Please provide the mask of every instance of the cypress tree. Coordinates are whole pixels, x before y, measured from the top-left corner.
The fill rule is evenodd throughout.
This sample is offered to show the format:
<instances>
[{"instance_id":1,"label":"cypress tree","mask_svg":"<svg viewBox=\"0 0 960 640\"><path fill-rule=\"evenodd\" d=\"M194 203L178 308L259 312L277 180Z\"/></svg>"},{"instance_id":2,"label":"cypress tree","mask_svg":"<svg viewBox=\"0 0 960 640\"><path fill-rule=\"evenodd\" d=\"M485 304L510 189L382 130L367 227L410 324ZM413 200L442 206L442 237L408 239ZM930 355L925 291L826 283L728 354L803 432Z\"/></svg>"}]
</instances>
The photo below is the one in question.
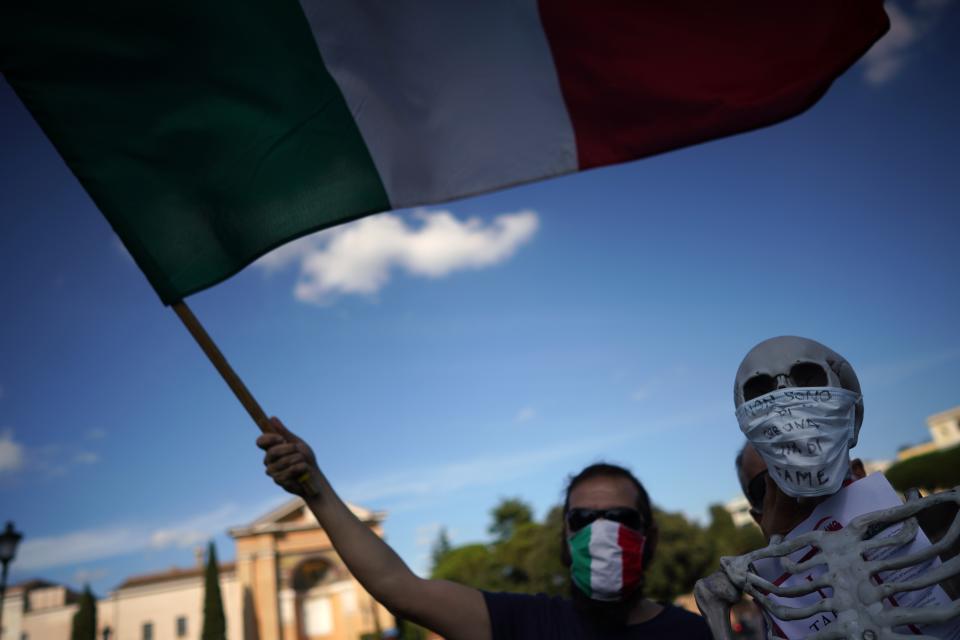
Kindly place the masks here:
<instances>
[{"instance_id":1,"label":"cypress tree","mask_svg":"<svg viewBox=\"0 0 960 640\"><path fill-rule=\"evenodd\" d=\"M219 581L219 571L214 543L209 541L205 578L204 616L202 631L202 640L226 640L226 625Z\"/></svg>"},{"instance_id":2,"label":"cypress tree","mask_svg":"<svg viewBox=\"0 0 960 640\"><path fill-rule=\"evenodd\" d=\"M71 640L96 640L96 601L90 589L89 584L86 584L80 598L78 610L73 617L71 633Z\"/></svg>"}]
</instances>

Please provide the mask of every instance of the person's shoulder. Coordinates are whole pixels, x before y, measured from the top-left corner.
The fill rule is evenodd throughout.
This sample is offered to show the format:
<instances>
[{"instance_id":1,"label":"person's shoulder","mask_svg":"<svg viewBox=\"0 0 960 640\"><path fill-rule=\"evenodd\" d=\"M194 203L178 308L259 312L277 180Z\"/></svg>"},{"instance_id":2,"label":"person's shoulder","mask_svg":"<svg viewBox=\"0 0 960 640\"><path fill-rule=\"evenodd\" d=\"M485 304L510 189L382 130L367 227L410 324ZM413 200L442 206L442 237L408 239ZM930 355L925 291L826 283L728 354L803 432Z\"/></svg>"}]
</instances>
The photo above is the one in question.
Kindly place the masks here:
<instances>
[{"instance_id":1,"label":"person's shoulder","mask_svg":"<svg viewBox=\"0 0 960 640\"><path fill-rule=\"evenodd\" d=\"M550 637L573 624L575 615L570 601L561 597L542 594L529 594L483 591L483 595L485 599L490 619L494 639L507 638Z\"/></svg>"},{"instance_id":2,"label":"person's shoulder","mask_svg":"<svg viewBox=\"0 0 960 640\"><path fill-rule=\"evenodd\" d=\"M663 625L668 626L673 630L681 632L685 635L681 637L700 638L711 638L712 636L708 625L703 617L678 606L669 603L663 605L664 609L658 618L660 618Z\"/></svg>"},{"instance_id":3,"label":"person's shoulder","mask_svg":"<svg viewBox=\"0 0 960 640\"><path fill-rule=\"evenodd\" d=\"M492 604L499 606L541 608L557 608L561 609L572 608L572 605L569 600L559 596L552 596L542 593L530 594L522 593L481 591L489 606Z\"/></svg>"}]
</instances>

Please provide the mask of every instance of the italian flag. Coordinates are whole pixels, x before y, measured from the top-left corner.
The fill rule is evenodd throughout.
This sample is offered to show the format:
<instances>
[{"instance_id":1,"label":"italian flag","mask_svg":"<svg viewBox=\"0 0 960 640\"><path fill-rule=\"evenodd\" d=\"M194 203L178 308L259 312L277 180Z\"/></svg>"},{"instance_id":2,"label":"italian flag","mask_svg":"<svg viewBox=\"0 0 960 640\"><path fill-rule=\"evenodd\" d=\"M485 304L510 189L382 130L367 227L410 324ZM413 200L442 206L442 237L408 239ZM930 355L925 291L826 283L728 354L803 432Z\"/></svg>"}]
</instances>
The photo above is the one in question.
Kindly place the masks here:
<instances>
[{"instance_id":1,"label":"italian flag","mask_svg":"<svg viewBox=\"0 0 960 640\"><path fill-rule=\"evenodd\" d=\"M881 0L671 0L665 3L636 0L507 0L399 2L384 0L166 0L160 3L106 0L8 0L0 9L0 69L119 235L166 304L225 279L262 254L298 236L379 211L441 201L636 158L774 123L808 108L888 27Z\"/></svg>"},{"instance_id":2,"label":"italian flag","mask_svg":"<svg viewBox=\"0 0 960 640\"><path fill-rule=\"evenodd\" d=\"M599 519L570 537L569 543L573 560L572 580L582 592L594 599L611 601L620 599L625 590L637 584L642 572L642 557L645 537L615 521ZM589 559L589 563L577 561L584 558Z\"/></svg>"}]
</instances>

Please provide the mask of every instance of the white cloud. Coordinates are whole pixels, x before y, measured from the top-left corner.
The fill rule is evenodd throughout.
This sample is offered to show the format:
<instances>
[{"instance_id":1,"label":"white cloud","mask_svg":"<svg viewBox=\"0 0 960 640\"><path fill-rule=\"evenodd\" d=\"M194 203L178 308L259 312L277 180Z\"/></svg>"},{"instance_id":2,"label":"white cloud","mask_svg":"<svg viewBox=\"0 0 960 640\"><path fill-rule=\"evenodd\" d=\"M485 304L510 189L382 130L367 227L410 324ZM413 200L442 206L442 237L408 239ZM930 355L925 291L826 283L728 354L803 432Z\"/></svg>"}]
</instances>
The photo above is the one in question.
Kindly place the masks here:
<instances>
[{"instance_id":1,"label":"white cloud","mask_svg":"<svg viewBox=\"0 0 960 640\"><path fill-rule=\"evenodd\" d=\"M702 406L664 416L646 418L627 429L565 442L554 446L489 454L441 464L431 467L419 467L382 475L377 478L344 485L340 494L353 503L362 504L388 500L401 500L390 505L391 513L428 506L438 498L466 489L495 485L535 474L552 463L566 459L589 457L619 450L624 443L658 433L703 425L726 419L730 413L728 406L723 404Z\"/></svg>"},{"instance_id":2,"label":"white cloud","mask_svg":"<svg viewBox=\"0 0 960 640\"><path fill-rule=\"evenodd\" d=\"M433 562L433 549L439 538L441 530L445 530L448 541L454 543L458 535L457 530L448 528L444 523L432 522L417 526L414 535L415 539L416 555L411 568L419 577L430 578Z\"/></svg>"},{"instance_id":3,"label":"white cloud","mask_svg":"<svg viewBox=\"0 0 960 640\"><path fill-rule=\"evenodd\" d=\"M438 522L432 522L427 524L419 525L415 531L415 544L421 548L430 548L436 541L444 525ZM450 533L447 531L448 538L450 538Z\"/></svg>"},{"instance_id":4,"label":"white cloud","mask_svg":"<svg viewBox=\"0 0 960 640\"><path fill-rule=\"evenodd\" d=\"M74 461L79 464L96 464L100 459L100 455L94 452L85 451L81 451L76 454Z\"/></svg>"},{"instance_id":5,"label":"white cloud","mask_svg":"<svg viewBox=\"0 0 960 640\"><path fill-rule=\"evenodd\" d=\"M904 3L894 2L885 2L885 9L890 19L890 30L863 56L864 76L867 83L876 86L883 85L891 80L904 69L912 49L920 39L928 35L939 20L950 0L914 0L911 10L904 9Z\"/></svg>"},{"instance_id":6,"label":"white cloud","mask_svg":"<svg viewBox=\"0 0 960 640\"><path fill-rule=\"evenodd\" d=\"M644 382L635 387L630 394L630 398L635 401L642 402L657 394L661 395L668 389L676 386L676 381L686 379L689 375L689 370L687 366L682 364L678 364L648 376Z\"/></svg>"},{"instance_id":7,"label":"white cloud","mask_svg":"<svg viewBox=\"0 0 960 640\"><path fill-rule=\"evenodd\" d=\"M860 368L858 374L862 387L868 395L872 388L893 385L926 371L960 359L960 348L952 348L936 353L928 354L897 362L868 365Z\"/></svg>"},{"instance_id":8,"label":"white cloud","mask_svg":"<svg viewBox=\"0 0 960 640\"><path fill-rule=\"evenodd\" d=\"M136 551L145 547L141 532L131 528L119 527L76 531L56 536L29 538L25 538L21 545L17 560L17 570L27 572L77 563L93 561Z\"/></svg>"},{"instance_id":9,"label":"white cloud","mask_svg":"<svg viewBox=\"0 0 960 640\"><path fill-rule=\"evenodd\" d=\"M150 527L139 524L116 523L95 528L73 531L57 535L25 538L18 552L17 567L20 572L31 572L49 568L90 562L131 553L172 547L185 548L207 540L222 532L230 526L249 521L278 504L274 496L270 501L242 507L229 503L175 523Z\"/></svg>"},{"instance_id":10,"label":"white cloud","mask_svg":"<svg viewBox=\"0 0 960 640\"><path fill-rule=\"evenodd\" d=\"M109 571L103 568L98 568L96 569L79 569L74 573L72 582L75 584L81 584L91 583L101 579L108 575Z\"/></svg>"},{"instance_id":11,"label":"white cloud","mask_svg":"<svg viewBox=\"0 0 960 640\"><path fill-rule=\"evenodd\" d=\"M94 440L101 439L105 438L107 434L106 430L102 428L92 428L85 433L85 437L90 440Z\"/></svg>"},{"instance_id":12,"label":"white cloud","mask_svg":"<svg viewBox=\"0 0 960 640\"><path fill-rule=\"evenodd\" d=\"M538 214L528 210L497 216L489 225L476 218L461 221L448 211L417 210L413 215L418 224L411 225L398 215L388 213L365 218L288 244L260 259L256 264L268 272L299 262L300 274L294 292L296 298L305 302L323 304L339 294L373 295L389 282L392 272L397 269L419 277L439 278L460 270L490 267L509 259L519 247L531 239L539 226Z\"/></svg>"},{"instance_id":13,"label":"white cloud","mask_svg":"<svg viewBox=\"0 0 960 640\"><path fill-rule=\"evenodd\" d=\"M9 429L0 434L0 473L17 471L23 465L24 455L24 451L23 446L13 440L13 431Z\"/></svg>"},{"instance_id":14,"label":"white cloud","mask_svg":"<svg viewBox=\"0 0 960 640\"><path fill-rule=\"evenodd\" d=\"M333 232L324 231L312 235L306 236L282 245L258 259L255 264L269 273L286 267L302 259L316 250L321 240Z\"/></svg>"},{"instance_id":15,"label":"white cloud","mask_svg":"<svg viewBox=\"0 0 960 640\"><path fill-rule=\"evenodd\" d=\"M890 29L867 53L864 57L865 71L865 78L869 84L881 85L893 78L903 67L905 60L906 50L916 39L918 35L918 30L912 18L905 13L895 3L887 3L885 8L890 19Z\"/></svg>"},{"instance_id":16,"label":"white cloud","mask_svg":"<svg viewBox=\"0 0 960 640\"><path fill-rule=\"evenodd\" d=\"M150 547L156 549L171 547L183 548L202 543L209 539L210 535L198 530L189 529L187 530L160 530L153 533L150 539Z\"/></svg>"},{"instance_id":17,"label":"white cloud","mask_svg":"<svg viewBox=\"0 0 960 640\"><path fill-rule=\"evenodd\" d=\"M79 465L89 465L98 463L101 459L99 453L81 448L77 445L72 443L51 443L36 447L27 447L23 445L17 445L20 464L14 469L22 473L41 474L53 477L63 476ZM0 471L4 466L0 461ZM2 440L0 440L0 449L2 449ZM0 460L4 456L0 452Z\"/></svg>"},{"instance_id":18,"label":"white cloud","mask_svg":"<svg viewBox=\"0 0 960 640\"><path fill-rule=\"evenodd\" d=\"M632 431L570 442L557 446L486 455L443 464L428 468L419 468L399 472L347 486L342 493L352 502L365 503L392 498L416 499L450 494L466 488L492 485L530 475L549 464L567 458L581 456L586 452L598 451L638 436L636 431ZM397 511L399 507L392 507L391 511Z\"/></svg>"},{"instance_id":19,"label":"white cloud","mask_svg":"<svg viewBox=\"0 0 960 640\"><path fill-rule=\"evenodd\" d=\"M190 547L207 540L227 528L236 521L239 510L236 505L229 503L212 512L206 513L193 517L174 526L155 530L150 535L150 547L156 549L171 547L183 548Z\"/></svg>"},{"instance_id":20,"label":"white cloud","mask_svg":"<svg viewBox=\"0 0 960 640\"><path fill-rule=\"evenodd\" d=\"M532 406L527 406L520 409L515 416L514 421L520 423L527 422L537 417L537 412Z\"/></svg>"}]
</instances>

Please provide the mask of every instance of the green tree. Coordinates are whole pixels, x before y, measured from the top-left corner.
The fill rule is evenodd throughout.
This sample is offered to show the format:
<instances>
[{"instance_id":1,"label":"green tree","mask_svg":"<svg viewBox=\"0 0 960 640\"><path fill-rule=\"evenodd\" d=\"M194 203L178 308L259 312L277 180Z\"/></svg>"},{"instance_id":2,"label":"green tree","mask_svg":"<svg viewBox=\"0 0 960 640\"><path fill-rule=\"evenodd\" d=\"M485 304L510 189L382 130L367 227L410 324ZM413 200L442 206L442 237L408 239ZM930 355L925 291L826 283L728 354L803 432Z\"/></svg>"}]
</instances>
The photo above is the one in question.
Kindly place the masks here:
<instances>
[{"instance_id":1,"label":"green tree","mask_svg":"<svg viewBox=\"0 0 960 640\"><path fill-rule=\"evenodd\" d=\"M929 491L952 488L960 484L960 446L917 456L898 462L890 467L885 474L892 486L899 491L904 492L911 488L925 489Z\"/></svg>"},{"instance_id":2,"label":"green tree","mask_svg":"<svg viewBox=\"0 0 960 640\"><path fill-rule=\"evenodd\" d=\"M557 594L565 592L568 586L567 569L562 565L560 553L562 540L562 515L559 506L550 511L542 523L534 521L531 508L519 499L509 498L501 501L491 512L490 532L496 536L491 544L469 544L451 548L436 559L432 573L434 578L451 580L486 590L534 593L538 592ZM443 545L439 537L433 549L440 549Z\"/></svg>"},{"instance_id":3,"label":"green tree","mask_svg":"<svg viewBox=\"0 0 960 640\"><path fill-rule=\"evenodd\" d=\"M714 504L709 506L710 523L707 528L707 532L712 540L721 543L720 546L731 546L736 536L736 527L731 516L722 505Z\"/></svg>"},{"instance_id":4,"label":"green tree","mask_svg":"<svg viewBox=\"0 0 960 640\"><path fill-rule=\"evenodd\" d=\"M550 510L542 523L536 526L535 530L531 532L532 538L526 545L522 565L527 576L526 591L530 593L544 593L552 595L563 595L569 593L569 571L563 564L561 558L562 545L564 545L562 507L556 506Z\"/></svg>"},{"instance_id":5,"label":"green tree","mask_svg":"<svg viewBox=\"0 0 960 640\"><path fill-rule=\"evenodd\" d=\"M722 505L714 504L709 507L710 523L706 530L707 538L713 548L714 559L710 567L710 572L718 570L720 557L740 555L765 546L766 542L759 528L752 524L739 527L735 525L731 516Z\"/></svg>"},{"instance_id":6,"label":"green tree","mask_svg":"<svg viewBox=\"0 0 960 640\"><path fill-rule=\"evenodd\" d=\"M399 640L426 640L430 632L425 628L407 620L402 620L398 618L396 622Z\"/></svg>"},{"instance_id":7,"label":"green tree","mask_svg":"<svg viewBox=\"0 0 960 640\"><path fill-rule=\"evenodd\" d=\"M715 559L715 551L704 529L696 523L688 521L682 514L667 512L654 508L654 516L659 528L659 540L651 566L646 569L646 594L653 599L669 602L679 595L691 592L696 581L707 574Z\"/></svg>"},{"instance_id":8,"label":"green tree","mask_svg":"<svg viewBox=\"0 0 960 640\"><path fill-rule=\"evenodd\" d=\"M494 537L493 542L452 546L441 554L436 554L432 577L451 580L485 590L562 595L570 592L569 571L562 563L562 547L565 543L562 508L556 505L541 522L536 521L529 506L517 498L503 499L491 512L490 532ZM718 566L720 555L737 555L764 545L762 535L756 526L735 527L729 515L720 505L710 508L711 520L707 527L688 520L681 514L654 509L660 532L658 545L653 562L646 569L646 592L653 599L669 601L682 594L690 593L696 581ZM434 551L446 548L442 535L434 545Z\"/></svg>"},{"instance_id":9,"label":"green tree","mask_svg":"<svg viewBox=\"0 0 960 640\"><path fill-rule=\"evenodd\" d=\"M726 555L741 555L764 547L767 543L759 527L751 524L742 526L737 529L736 545L731 553Z\"/></svg>"},{"instance_id":10,"label":"green tree","mask_svg":"<svg viewBox=\"0 0 960 640\"><path fill-rule=\"evenodd\" d=\"M207 561L205 573L204 617L202 631L202 640L226 640L226 625L219 580L219 570L214 542L210 541L208 547Z\"/></svg>"},{"instance_id":11,"label":"green tree","mask_svg":"<svg viewBox=\"0 0 960 640\"><path fill-rule=\"evenodd\" d=\"M446 527L441 527L436 540L431 549L431 554L432 566L435 567L443 560L444 556L453 549Z\"/></svg>"},{"instance_id":12,"label":"green tree","mask_svg":"<svg viewBox=\"0 0 960 640\"><path fill-rule=\"evenodd\" d=\"M533 522L532 510L529 505L518 498L508 498L502 500L491 512L492 522L488 530L499 543L510 538L517 527Z\"/></svg>"},{"instance_id":13,"label":"green tree","mask_svg":"<svg viewBox=\"0 0 960 640\"><path fill-rule=\"evenodd\" d=\"M434 568L432 574L432 578L449 580L482 589L497 589L498 571L494 564L490 548L484 544L468 544L451 549Z\"/></svg>"},{"instance_id":14,"label":"green tree","mask_svg":"<svg viewBox=\"0 0 960 640\"><path fill-rule=\"evenodd\" d=\"M89 585L85 585L84 590L80 597L78 611L73 615L71 634L71 640L96 640L97 615L96 606L96 601L90 589Z\"/></svg>"}]
</instances>

